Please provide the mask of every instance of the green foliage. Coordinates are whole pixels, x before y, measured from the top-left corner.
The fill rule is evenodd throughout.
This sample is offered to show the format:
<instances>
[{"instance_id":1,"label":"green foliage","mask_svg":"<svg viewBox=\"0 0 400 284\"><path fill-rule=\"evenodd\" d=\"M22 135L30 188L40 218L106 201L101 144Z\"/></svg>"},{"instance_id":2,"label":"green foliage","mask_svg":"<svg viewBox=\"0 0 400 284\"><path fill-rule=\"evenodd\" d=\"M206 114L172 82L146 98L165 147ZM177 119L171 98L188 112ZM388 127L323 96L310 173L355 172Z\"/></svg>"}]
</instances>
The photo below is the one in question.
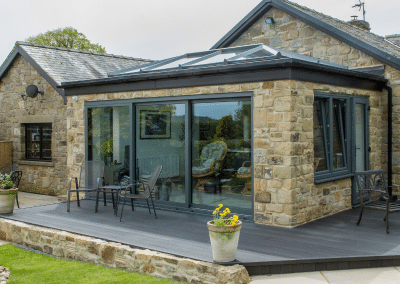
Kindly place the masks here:
<instances>
[{"instance_id":1,"label":"green foliage","mask_svg":"<svg viewBox=\"0 0 400 284\"><path fill-rule=\"evenodd\" d=\"M79 32L75 29L71 27L64 28L59 28L45 33L41 33L36 36L29 37L26 41L36 44L72 49L76 49L84 51L102 53L106 53L105 48L100 45L96 44L92 44L86 37L86 36Z\"/></svg>"},{"instance_id":2,"label":"green foliage","mask_svg":"<svg viewBox=\"0 0 400 284\"><path fill-rule=\"evenodd\" d=\"M232 115L229 115L225 116L220 119L216 128L216 132L214 138L214 140L220 140L225 141L229 140L234 139L234 135L235 131L234 132L235 127L235 123L233 122Z\"/></svg>"},{"instance_id":3,"label":"green foliage","mask_svg":"<svg viewBox=\"0 0 400 284\"><path fill-rule=\"evenodd\" d=\"M12 172L11 171L8 175L4 175L0 173L0 189L10 189L14 187L14 183L11 178L12 174Z\"/></svg>"},{"instance_id":4,"label":"green foliage","mask_svg":"<svg viewBox=\"0 0 400 284\"><path fill-rule=\"evenodd\" d=\"M0 246L0 264L11 269L11 276L7 284L20 283L28 284L45 283L58 283L62 284L83 283L87 284L108 283L161 283L177 283L166 279L159 279L137 273L109 268L98 265L54 258L44 255L24 250L11 244L8 244Z\"/></svg>"}]
</instances>

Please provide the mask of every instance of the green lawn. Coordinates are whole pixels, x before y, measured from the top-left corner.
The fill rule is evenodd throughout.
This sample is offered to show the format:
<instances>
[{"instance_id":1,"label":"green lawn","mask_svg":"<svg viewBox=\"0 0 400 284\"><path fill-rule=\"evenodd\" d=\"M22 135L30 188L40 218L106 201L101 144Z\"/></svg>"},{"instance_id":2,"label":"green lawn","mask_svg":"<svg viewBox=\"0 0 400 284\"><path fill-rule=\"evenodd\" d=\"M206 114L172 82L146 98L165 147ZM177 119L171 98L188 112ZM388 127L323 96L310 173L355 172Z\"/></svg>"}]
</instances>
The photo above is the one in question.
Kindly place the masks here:
<instances>
[{"instance_id":1,"label":"green lawn","mask_svg":"<svg viewBox=\"0 0 400 284\"><path fill-rule=\"evenodd\" d=\"M18 283L22 283L26 284L33 283L37 284L40 283L105 283L155 283L159 284L168 283L177 283L172 281L164 279L160 279L140 274L127 271L103 267L103 266L55 258L25 250L11 244L0 245L0 265L7 267L11 270L11 276L7 284Z\"/></svg>"}]
</instances>

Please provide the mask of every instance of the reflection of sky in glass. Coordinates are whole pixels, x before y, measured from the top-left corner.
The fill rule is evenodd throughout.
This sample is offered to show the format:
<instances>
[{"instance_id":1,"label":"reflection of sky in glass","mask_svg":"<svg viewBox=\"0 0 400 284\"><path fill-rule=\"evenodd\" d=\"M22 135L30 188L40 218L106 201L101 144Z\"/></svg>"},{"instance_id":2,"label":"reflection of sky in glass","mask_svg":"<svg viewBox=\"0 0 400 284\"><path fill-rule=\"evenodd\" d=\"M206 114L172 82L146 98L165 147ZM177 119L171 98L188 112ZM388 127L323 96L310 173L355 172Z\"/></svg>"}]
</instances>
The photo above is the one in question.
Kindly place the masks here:
<instances>
[{"instance_id":1,"label":"reflection of sky in glass","mask_svg":"<svg viewBox=\"0 0 400 284\"><path fill-rule=\"evenodd\" d=\"M235 102L227 102L205 103L200 103L194 104L194 116L204 116L212 118L218 120L225 116L230 115L234 118L235 112L236 110L241 108L242 107L237 101Z\"/></svg>"},{"instance_id":2,"label":"reflection of sky in glass","mask_svg":"<svg viewBox=\"0 0 400 284\"><path fill-rule=\"evenodd\" d=\"M176 109L175 110L175 114L176 116L180 116L185 115L185 105L183 104L175 104Z\"/></svg>"}]
</instances>

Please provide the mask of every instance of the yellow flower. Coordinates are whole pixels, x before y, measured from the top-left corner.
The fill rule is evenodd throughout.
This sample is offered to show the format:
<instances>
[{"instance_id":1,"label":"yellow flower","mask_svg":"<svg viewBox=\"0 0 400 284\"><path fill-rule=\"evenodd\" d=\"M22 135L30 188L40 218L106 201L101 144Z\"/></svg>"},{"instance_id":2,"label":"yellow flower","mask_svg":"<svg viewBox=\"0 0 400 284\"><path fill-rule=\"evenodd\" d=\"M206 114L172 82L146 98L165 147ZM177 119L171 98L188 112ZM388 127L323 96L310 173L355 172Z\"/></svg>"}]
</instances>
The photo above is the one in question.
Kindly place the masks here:
<instances>
[{"instance_id":1,"label":"yellow flower","mask_svg":"<svg viewBox=\"0 0 400 284\"><path fill-rule=\"evenodd\" d=\"M217 210L213 211L213 215L214 215L218 212L216 211Z\"/></svg>"},{"instance_id":2,"label":"yellow flower","mask_svg":"<svg viewBox=\"0 0 400 284\"><path fill-rule=\"evenodd\" d=\"M224 210L228 213L231 213L229 208L227 208Z\"/></svg>"},{"instance_id":3,"label":"yellow flower","mask_svg":"<svg viewBox=\"0 0 400 284\"><path fill-rule=\"evenodd\" d=\"M220 206L217 208L222 208L223 206L223 204L219 204L218 206Z\"/></svg>"},{"instance_id":4,"label":"yellow flower","mask_svg":"<svg viewBox=\"0 0 400 284\"><path fill-rule=\"evenodd\" d=\"M235 215L231 218L236 221L239 219L238 215Z\"/></svg>"}]
</instances>

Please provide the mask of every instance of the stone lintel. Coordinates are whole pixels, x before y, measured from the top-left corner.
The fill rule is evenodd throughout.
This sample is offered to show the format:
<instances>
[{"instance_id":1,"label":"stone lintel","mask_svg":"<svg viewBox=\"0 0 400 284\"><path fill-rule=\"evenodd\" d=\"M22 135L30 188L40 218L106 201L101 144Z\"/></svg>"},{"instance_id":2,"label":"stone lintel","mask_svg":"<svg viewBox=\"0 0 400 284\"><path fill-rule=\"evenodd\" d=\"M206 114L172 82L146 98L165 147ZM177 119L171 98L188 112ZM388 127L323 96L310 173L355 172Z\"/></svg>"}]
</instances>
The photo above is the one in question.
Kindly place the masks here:
<instances>
[{"instance_id":1,"label":"stone lintel","mask_svg":"<svg viewBox=\"0 0 400 284\"><path fill-rule=\"evenodd\" d=\"M54 123L55 119L55 116L53 115L31 115L27 116L22 116L18 118L18 121L20 124L25 123Z\"/></svg>"}]
</instances>

